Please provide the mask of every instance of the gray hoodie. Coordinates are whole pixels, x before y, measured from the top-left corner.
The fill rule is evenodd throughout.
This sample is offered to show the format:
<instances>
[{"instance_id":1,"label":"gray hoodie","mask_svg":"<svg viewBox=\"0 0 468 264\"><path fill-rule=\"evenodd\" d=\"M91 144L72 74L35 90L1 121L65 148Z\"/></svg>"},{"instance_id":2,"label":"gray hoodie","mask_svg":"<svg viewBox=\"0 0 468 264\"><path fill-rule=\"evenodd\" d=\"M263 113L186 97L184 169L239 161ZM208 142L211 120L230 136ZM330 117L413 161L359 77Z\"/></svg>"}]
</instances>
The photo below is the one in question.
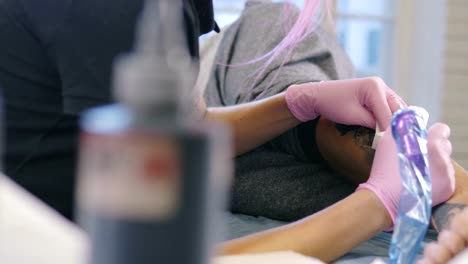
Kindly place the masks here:
<instances>
[{"instance_id":1,"label":"gray hoodie","mask_svg":"<svg viewBox=\"0 0 468 264\"><path fill-rule=\"evenodd\" d=\"M239 20L224 30L210 45L217 51L212 55L214 61L206 81L204 96L208 106L227 106L259 100L282 92L288 87L293 84L325 80L346 79L354 77L354 70L347 56L337 43L336 37L319 27L298 45L289 61L282 68L280 58L271 64L255 84L253 74L264 65L264 61L240 66L225 66L247 62L268 53L284 38L286 33L283 15L285 4L275 3L267 3L263 1L249 1ZM315 143L315 121L311 121L295 128L262 146L237 158L235 179L232 191L231 212L267 217L285 221L296 220L316 212L342 199L352 193L355 187L330 170L320 156ZM202 68L206 68L207 64L202 61ZM294 19L288 19L289 27ZM296 17L299 11L295 9Z\"/></svg>"}]
</instances>

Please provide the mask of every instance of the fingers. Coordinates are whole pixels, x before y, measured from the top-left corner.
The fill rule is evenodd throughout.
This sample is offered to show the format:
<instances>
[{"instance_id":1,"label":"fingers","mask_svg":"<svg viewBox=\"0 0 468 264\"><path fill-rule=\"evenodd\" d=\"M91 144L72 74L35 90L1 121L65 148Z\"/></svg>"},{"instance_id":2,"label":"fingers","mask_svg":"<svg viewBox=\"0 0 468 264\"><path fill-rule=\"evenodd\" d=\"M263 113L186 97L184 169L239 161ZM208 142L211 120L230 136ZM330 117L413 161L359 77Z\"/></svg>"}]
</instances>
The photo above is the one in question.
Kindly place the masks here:
<instances>
[{"instance_id":1,"label":"fingers","mask_svg":"<svg viewBox=\"0 0 468 264\"><path fill-rule=\"evenodd\" d=\"M430 140L430 138L439 137L444 139L448 139L450 136L451 132L450 127L445 124L439 123L437 123L430 127L428 135L428 139Z\"/></svg>"},{"instance_id":2,"label":"fingers","mask_svg":"<svg viewBox=\"0 0 468 264\"><path fill-rule=\"evenodd\" d=\"M407 108L408 106L401 97L396 94L392 89L387 86L385 91L388 104L392 113L394 113L400 109L403 108Z\"/></svg>"},{"instance_id":3,"label":"fingers","mask_svg":"<svg viewBox=\"0 0 468 264\"><path fill-rule=\"evenodd\" d=\"M435 162L437 164L444 164L451 163L450 158L452 151L452 145L449 139L450 135L450 128L446 125L441 123L437 123L429 129L427 140L428 138L428 147L429 155L431 158L431 162ZM447 169L453 170L453 166L450 166Z\"/></svg>"},{"instance_id":4,"label":"fingers","mask_svg":"<svg viewBox=\"0 0 468 264\"><path fill-rule=\"evenodd\" d=\"M358 108L353 111L353 113L360 117L359 121L358 119L355 125L358 125L366 127L371 129L375 129L376 127L376 121L374 117L371 112L364 108Z\"/></svg>"},{"instance_id":5,"label":"fingers","mask_svg":"<svg viewBox=\"0 0 468 264\"><path fill-rule=\"evenodd\" d=\"M393 114L398 110L403 107L407 107L407 105L400 96L397 95L393 90L389 88L381 78L374 77L368 78L365 92L369 94L364 97L365 102L362 103L367 109L373 113L377 122L382 130L386 130L390 124Z\"/></svg>"},{"instance_id":6,"label":"fingers","mask_svg":"<svg viewBox=\"0 0 468 264\"><path fill-rule=\"evenodd\" d=\"M438 243L432 243L427 246L424 251L424 258L416 263L421 264L433 264L446 263L452 258L464 250L466 245L468 244L468 209L466 209L457 215L453 219L449 230L445 230L440 233L438 239Z\"/></svg>"},{"instance_id":7,"label":"fingers","mask_svg":"<svg viewBox=\"0 0 468 264\"><path fill-rule=\"evenodd\" d=\"M453 256L457 254L463 250L464 248L465 242L463 238L459 235L456 233L452 231L445 230L440 233L439 234L438 239L438 243L444 246L450 251Z\"/></svg>"},{"instance_id":8,"label":"fingers","mask_svg":"<svg viewBox=\"0 0 468 264\"><path fill-rule=\"evenodd\" d=\"M430 128L427 136L428 142L428 147L429 155L431 158L431 162L434 162L438 164L450 163L450 156L452 152L452 145L449 139L450 135L450 129L446 124L437 123Z\"/></svg>"},{"instance_id":9,"label":"fingers","mask_svg":"<svg viewBox=\"0 0 468 264\"><path fill-rule=\"evenodd\" d=\"M421 259L423 260L420 260L416 263L419 264L438 264L430 259Z\"/></svg>"},{"instance_id":10,"label":"fingers","mask_svg":"<svg viewBox=\"0 0 468 264\"><path fill-rule=\"evenodd\" d=\"M449 139L450 133L450 128L444 124L438 123L429 128L428 139L429 163L431 174L431 178L433 182L433 190L432 194L434 206L439 204L449 199L455 190L455 170L450 157L452 150L452 145Z\"/></svg>"},{"instance_id":11,"label":"fingers","mask_svg":"<svg viewBox=\"0 0 468 264\"><path fill-rule=\"evenodd\" d=\"M453 219L451 223L450 228L453 232L457 233L464 241L467 245L468 243L468 210L466 209L459 214L455 217Z\"/></svg>"},{"instance_id":12,"label":"fingers","mask_svg":"<svg viewBox=\"0 0 468 264\"><path fill-rule=\"evenodd\" d=\"M390 124L392 117L392 113L391 108L387 100L387 87L383 80L375 77L365 79L366 83L364 89L360 89L361 94L357 96L361 100L361 104L371 112L372 112L379 126L382 130L386 130Z\"/></svg>"},{"instance_id":13,"label":"fingers","mask_svg":"<svg viewBox=\"0 0 468 264\"><path fill-rule=\"evenodd\" d=\"M424 251L424 255L425 259L427 259L431 260L435 263L445 263L452 257L452 253L444 246L440 244L434 243L429 243L431 244L427 245Z\"/></svg>"},{"instance_id":14,"label":"fingers","mask_svg":"<svg viewBox=\"0 0 468 264\"><path fill-rule=\"evenodd\" d=\"M437 243L432 243L427 246L424 251L424 259L418 262L418 264L441 263L446 263L452 258L464 250L466 245L468 244L468 209L465 209L453 219L450 226L450 230L445 230L440 233L438 238Z\"/></svg>"}]
</instances>

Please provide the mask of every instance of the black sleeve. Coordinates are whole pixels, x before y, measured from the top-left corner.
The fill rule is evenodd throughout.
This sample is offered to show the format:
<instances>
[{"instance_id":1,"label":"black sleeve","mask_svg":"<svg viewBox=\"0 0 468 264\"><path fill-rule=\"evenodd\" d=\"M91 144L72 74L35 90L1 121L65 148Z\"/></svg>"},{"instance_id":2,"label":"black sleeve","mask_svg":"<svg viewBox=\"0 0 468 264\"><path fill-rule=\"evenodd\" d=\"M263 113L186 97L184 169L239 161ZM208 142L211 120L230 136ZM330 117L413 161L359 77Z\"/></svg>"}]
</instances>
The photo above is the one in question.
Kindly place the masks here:
<instances>
[{"instance_id":1,"label":"black sleeve","mask_svg":"<svg viewBox=\"0 0 468 264\"><path fill-rule=\"evenodd\" d=\"M44 50L44 46L30 25L17 1L0 0L0 85L3 89L3 93L6 99L6 103L13 109L20 108L35 112L52 112L60 103L60 97L49 96L57 88L56 84L58 79L54 66L50 58Z\"/></svg>"},{"instance_id":2,"label":"black sleeve","mask_svg":"<svg viewBox=\"0 0 468 264\"><path fill-rule=\"evenodd\" d=\"M88 108L109 103L113 101L112 87L113 63L118 56L129 52L132 48L134 40L134 31L138 17L142 9L142 1L112 0L82 0L74 1L64 7L65 17L63 21L61 30L57 32L57 36L53 41L51 52L60 74L63 102L63 109L65 113L77 115Z\"/></svg>"},{"instance_id":3,"label":"black sleeve","mask_svg":"<svg viewBox=\"0 0 468 264\"><path fill-rule=\"evenodd\" d=\"M113 101L113 64L120 55L130 52L133 48L135 39L136 26L142 10L144 1L140 0L82 0L78 1L72 1L73 5L66 7L66 16L54 54L61 77L65 113L77 114L87 108ZM198 38L199 34L197 16L194 15L194 9L184 5L184 14L189 53L196 58L198 54Z\"/></svg>"},{"instance_id":4,"label":"black sleeve","mask_svg":"<svg viewBox=\"0 0 468 264\"><path fill-rule=\"evenodd\" d=\"M22 40L15 36L0 45L8 45L15 48L11 57L22 58L15 61L4 61L11 69L11 64L23 62L30 66L29 60L38 54L44 57L34 67L40 69L47 61L55 75L54 86L60 90L62 111L67 114L76 115L89 108L113 102L113 65L118 56L130 52L134 45L136 25L143 7L144 0L84 0L76 1L44 0L40 1L28 0L0 0L5 5L9 3L16 6L17 14L14 21L24 19L24 24L14 25L15 29L5 29L9 31L21 32L24 36ZM184 7L184 16L186 20L188 46L192 56L197 56L197 39L199 34L197 17L193 13L193 8Z\"/></svg>"},{"instance_id":5,"label":"black sleeve","mask_svg":"<svg viewBox=\"0 0 468 264\"><path fill-rule=\"evenodd\" d=\"M128 50L133 39L133 30L136 17L140 10L138 5L132 3L141 1L108 0L96 1L92 0L72 1L44 0L40 1L22 0L0 0L0 84L5 88L5 96L9 105L16 104L35 112L62 113L77 115L87 108L110 102L110 76L112 62L116 55Z\"/></svg>"}]
</instances>

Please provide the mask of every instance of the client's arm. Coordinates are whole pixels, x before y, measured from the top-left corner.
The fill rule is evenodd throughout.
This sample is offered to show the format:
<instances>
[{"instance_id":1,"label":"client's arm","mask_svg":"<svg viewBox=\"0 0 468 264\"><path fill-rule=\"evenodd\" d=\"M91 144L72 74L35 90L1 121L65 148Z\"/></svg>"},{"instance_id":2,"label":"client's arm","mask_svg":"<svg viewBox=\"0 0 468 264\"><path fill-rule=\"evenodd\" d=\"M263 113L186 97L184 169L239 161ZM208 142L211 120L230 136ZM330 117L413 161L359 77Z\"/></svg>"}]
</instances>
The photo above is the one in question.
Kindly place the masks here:
<instances>
[{"instance_id":1,"label":"client's arm","mask_svg":"<svg viewBox=\"0 0 468 264\"><path fill-rule=\"evenodd\" d=\"M322 118L317 125L316 138L317 145L320 152L323 157L328 163L330 167L355 184L366 182L369 176L375 152L371 147L375 131L370 129L356 126L342 126ZM459 165L453 161L455 169L456 187L455 194L445 203L434 208L433 211L432 223L436 230L440 231L448 227L452 217L468 206L468 173Z\"/></svg>"},{"instance_id":2,"label":"client's arm","mask_svg":"<svg viewBox=\"0 0 468 264\"><path fill-rule=\"evenodd\" d=\"M235 151L236 155L240 155L272 139L294 127L300 123L292 114L289 110L286 103L284 93L279 94L266 99L234 106L224 107L208 108L206 115L206 119L220 120L228 123L233 130Z\"/></svg>"},{"instance_id":3,"label":"client's arm","mask_svg":"<svg viewBox=\"0 0 468 264\"><path fill-rule=\"evenodd\" d=\"M321 117L316 128L316 142L319 152L328 164L329 167L356 185L366 182L369 177L375 153L375 150L371 148L374 137L375 131L371 129L359 126L350 126L340 125Z\"/></svg>"},{"instance_id":4,"label":"client's arm","mask_svg":"<svg viewBox=\"0 0 468 264\"><path fill-rule=\"evenodd\" d=\"M377 197L373 192L366 190L361 190L330 207L305 219L286 226L245 237L225 243L221 248L221 254L227 255L257 253L288 250L297 252L302 254L316 257L326 262L329 262L341 256L356 246L360 243L369 239L384 229L392 224L390 216L385 208Z\"/></svg>"}]
</instances>

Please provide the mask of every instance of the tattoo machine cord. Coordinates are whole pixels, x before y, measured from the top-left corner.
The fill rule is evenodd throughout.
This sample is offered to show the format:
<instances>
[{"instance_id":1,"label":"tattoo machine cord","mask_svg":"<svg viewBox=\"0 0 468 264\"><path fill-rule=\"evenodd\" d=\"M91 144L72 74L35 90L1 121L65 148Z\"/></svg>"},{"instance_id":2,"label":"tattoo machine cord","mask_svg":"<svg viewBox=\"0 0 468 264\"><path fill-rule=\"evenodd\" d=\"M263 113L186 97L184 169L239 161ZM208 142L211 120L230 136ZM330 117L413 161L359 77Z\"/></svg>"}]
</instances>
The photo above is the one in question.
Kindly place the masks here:
<instances>
[{"instance_id":1,"label":"tattoo machine cord","mask_svg":"<svg viewBox=\"0 0 468 264\"><path fill-rule=\"evenodd\" d=\"M421 244L427 231L430 222L432 199L432 187L429 168L429 164L427 144L427 132L426 127L428 118L428 114L424 109L412 107L408 109L402 109L395 113L392 123L392 130L398 151L398 156L400 163L400 172L402 183L402 191L398 211L398 217L396 221L395 228L390 248L390 264L396 264L413 263L417 255L421 249Z\"/></svg>"}]
</instances>

